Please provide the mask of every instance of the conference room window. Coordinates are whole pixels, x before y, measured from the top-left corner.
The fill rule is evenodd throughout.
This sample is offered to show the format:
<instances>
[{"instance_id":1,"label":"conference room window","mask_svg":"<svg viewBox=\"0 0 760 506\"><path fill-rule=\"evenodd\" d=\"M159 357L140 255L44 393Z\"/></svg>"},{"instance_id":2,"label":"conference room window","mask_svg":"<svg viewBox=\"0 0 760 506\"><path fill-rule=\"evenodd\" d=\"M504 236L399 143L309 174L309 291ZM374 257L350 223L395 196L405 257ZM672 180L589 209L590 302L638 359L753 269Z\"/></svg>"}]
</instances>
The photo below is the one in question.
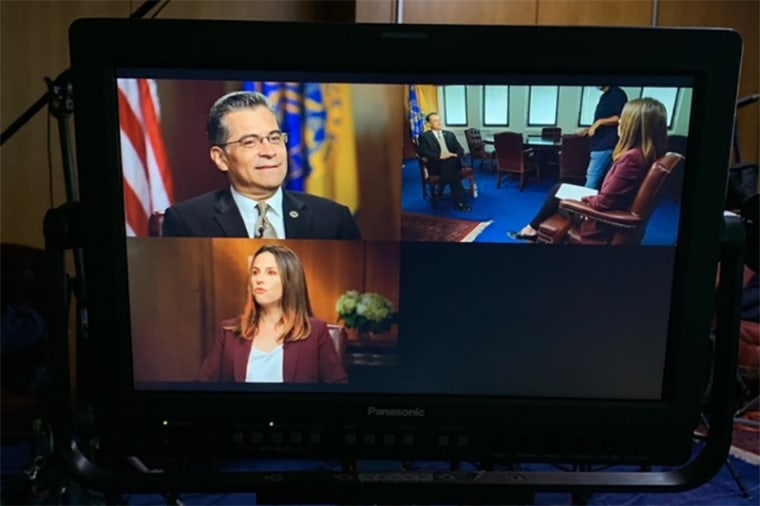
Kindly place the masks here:
<instances>
[{"instance_id":1,"label":"conference room window","mask_svg":"<svg viewBox=\"0 0 760 506\"><path fill-rule=\"evenodd\" d=\"M558 104L558 98L559 86L529 86L528 114L528 126L553 126L557 124Z\"/></svg>"},{"instance_id":2,"label":"conference room window","mask_svg":"<svg viewBox=\"0 0 760 506\"><path fill-rule=\"evenodd\" d=\"M579 114L579 126L584 127L589 127L593 124L596 107L602 94L601 90L594 86L584 86L582 89L581 98L581 102Z\"/></svg>"},{"instance_id":3,"label":"conference room window","mask_svg":"<svg viewBox=\"0 0 760 506\"><path fill-rule=\"evenodd\" d=\"M509 126L509 86L482 86L483 100L483 126Z\"/></svg>"},{"instance_id":4,"label":"conference room window","mask_svg":"<svg viewBox=\"0 0 760 506\"><path fill-rule=\"evenodd\" d=\"M467 126L467 93L465 85L450 85L448 86L443 86L444 110L444 121L447 126Z\"/></svg>"},{"instance_id":5,"label":"conference room window","mask_svg":"<svg viewBox=\"0 0 760 506\"><path fill-rule=\"evenodd\" d=\"M679 93L679 88L671 87L643 87L641 96L658 100L666 107L668 121L667 128L672 128L675 110Z\"/></svg>"}]
</instances>

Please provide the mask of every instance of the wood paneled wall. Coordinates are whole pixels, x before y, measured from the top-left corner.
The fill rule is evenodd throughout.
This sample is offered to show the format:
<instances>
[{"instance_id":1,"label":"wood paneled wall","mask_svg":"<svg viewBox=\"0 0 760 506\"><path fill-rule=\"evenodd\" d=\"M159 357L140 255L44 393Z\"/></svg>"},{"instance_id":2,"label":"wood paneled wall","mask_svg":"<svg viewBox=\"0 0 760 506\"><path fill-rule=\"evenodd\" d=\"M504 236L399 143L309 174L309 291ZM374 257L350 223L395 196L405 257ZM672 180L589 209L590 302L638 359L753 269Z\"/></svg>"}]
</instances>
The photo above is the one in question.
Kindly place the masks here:
<instances>
[{"instance_id":1,"label":"wood paneled wall","mask_svg":"<svg viewBox=\"0 0 760 506\"><path fill-rule=\"evenodd\" d=\"M356 23L396 23L396 11L398 7L397 0L356 0Z\"/></svg>"},{"instance_id":2,"label":"wood paneled wall","mask_svg":"<svg viewBox=\"0 0 760 506\"><path fill-rule=\"evenodd\" d=\"M212 255L210 239L136 239L128 241L128 249L132 346L132 350L136 381L171 381L192 380L197 373L206 347L206 336L213 336L214 325L209 313L214 307L212 278L215 266L210 261Z\"/></svg>"},{"instance_id":3,"label":"wood paneled wall","mask_svg":"<svg viewBox=\"0 0 760 506\"><path fill-rule=\"evenodd\" d=\"M537 0L514 0L497 2L492 0L404 0L403 5L403 22L411 24L476 24L499 25L536 25L537 7Z\"/></svg>"},{"instance_id":4,"label":"wood paneled wall","mask_svg":"<svg viewBox=\"0 0 760 506\"><path fill-rule=\"evenodd\" d=\"M653 5L652 0L536 0L537 6L537 24L551 26L573 25L584 26L651 26Z\"/></svg>"},{"instance_id":5,"label":"wood paneled wall","mask_svg":"<svg viewBox=\"0 0 760 506\"><path fill-rule=\"evenodd\" d=\"M142 0L25 0L21 1L0 1L0 127L3 131L46 92L45 75L54 78L69 66L68 28L75 19L86 17L109 17L126 18L142 4ZM48 209L63 204L66 199L63 170L55 120L51 120L49 138L47 133L48 113L44 108L0 148L0 241L38 247L44 246L42 226L44 216ZM173 0L157 16L163 18L311 21L333 21L352 22L356 15L354 0L268 0L246 1L231 0L219 1ZM50 146L50 169L48 165L48 142ZM70 124L73 137L73 120Z\"/></svg>"},{"instance_id":6,"label":"wood paneled wall","mask_svg":"<svg viewBox=\"0 0 760 506\"><path fill-rule=\"evenodd\" d=\"M218 170L211 160L206 126L208 113L211 106L218 98L233 90L228 88L227 83L216 81L211 82L160 80L158 84L158 94L161 106L161 121L167 155L171 172L175 199L180 202L229 185L229 181L226 174Z\"/></svg>"},{"instance_id":7,"label":"wood paneled wall","mask_svg":"<svg viewBox=\"0 0 760 506\"><path fill-rule=\"evenodd\" d=\"M372 237L362 237L373 240L384 240L401 237L401 209L402 153L403 125L405 118L403 107L403 85L363 85L353 87L354 116L360 179L360 196L361 208L357 221L361 230L372 231Z\"/></svg>"},{"instance_id":8,"label":"wood paneled wall","mask_svg":"<svg viewBox=\"0 0 760 506\"><path fill-rule=\"evenodd\" d=\"M43 77L54 78L69 66L68 25L78 17L127 17L130 12L130 2L121 0L107 1L67 1L57 2L32 0L23 2L0 2L0 127L3 131L47 91ZM43 247L42 221L45 213L51 206L49 187L50 181L48 163L47 109L42 109L0 149L0 201L1 211L0 232L3 242L11 242L38 247ZM65 201L64 177L56 121L51 119L50 144L53 186L52 205L57 206Z\"/></svg>"},{"instance_id":9,"label":"wood paneled wall","mask_svg":"<svg viewBox=\"0 0 760 506\"><path fill-rule=\"evenodd\" d=\"M742 36L744 43L744 50L740 80L739 97L760 93L760 0L691 0L686 10L681 0L660 0L659 26L675 26L726 27L734 29ZM738 129L740 136L740 148L742 157L745 162L760 160L760 103L756 102L737 111Z\"/></svg>"},{"instance_id":10,"label":"wood paneled wall","mask_svg":"<svg viewBox=\"0 0 760 506\"><path fill-rule=\"evenodd\" d=\"M682 0L516 0L498 2L489 0L404 0L403 5L403 22L413 24L465 24L614 26L651 26L655 20L658 26L702 27L724 27L734 29L742 35L745 43L739 97L760 92L760 42L758 38L760 19L760 0L691 0L687 3ZM738 110L738 126L742 158L745 162L760 160L760 102ZM359 0L359 6L363 3L373 5L375 9L357 8L357 21L395 23L395 17L389 17L394 0ZM625 47L621 44L621 57L624 57Z\"/></svg>"},{"instance_id":11,"label":"wood paneled wall","mask_svg":"<svg viewBox=\"0 0 760 506\"><path fill-rule=\"evenodd\" d=\"M193 379L205 355L209 351L221 321L239 316L246 293L249 260L263 243L259 240L235 239L135 239L128 242L130 302L136 381L177 381ZM399 311L400 249L398 242L288 240L277 242L293 249L304 266L310 298L315 316L330 323L337 323L336 303L339 297L348 290L382 293ZM397 338L395 327L388 337Z\"/></svg>"},{"instance_id":12,"label":"wood paneled wall","mask_svg":"<svg viewBox=\"0 0 760 506\"><path fill-rule=\"evenodd\" d=\"M4 129L47 91L42 77L54 77L68 66L67 29L73 20L80 17L125 17L142 3L136 0L97 0L67 1L28 0L0 2L0 127ZM42 220L48 208L62 203L65 199L63 172L55 122L51 124L51 148L53 195L49 196L47 113L42 110L0 149L0 232L3 241L39 247L43 245ZM407 0L402 3L405 23L437 23L577 25L651 25L655 0L514 0L498 2L490 0ZM158 16L164 18L245 19L316 21L349 21L395 23L397 0L353 0L334 2L311 0L216 1L172 0ZM745 49L740 96L760 91L758 26L760 0L693 0L686 9L682 0L658 0L657 17L661 26L719 26L734 28L745 38ZM403 113L397 107L401 91L393 89L380 96L369 97L374 108L358 113L365 117L360 138L360 159L375 168L367 184L371 185L372 177L383 177L391 170L400 170L402 156L391 149L403 135ZM742 153L745 160L759 160L760 103L739 110L738 114ZM361 199L369 205L376 198L399 203L400 188L385 195L363 190ZM397 216L384 217L384 226L389 230L398 226ZM389 149L378 162L373 161L380 145ZM360 223L376 221L381 218L360 215ZM370 126L376 111L380 111L376 127Z\"/></svg>"},{"instance_id":13,"label":"wood paneled wall","mask_svg":"<svg viewBox=\"0 0 760 506\"><path fill-rule=\"evenodd\" d=\"M200 1L196 0L171 0L157 17L164 18L191 19L242 20L287 21L353 22L355 15L355 2L351 0L257 0L253 1L227 0ZM140 5L139 1L131 0L133 6Z\"/></svg>"},{"instance_id":14,"label":"wood paneled wall","mask_svg":"<svg viewBox=\"0 0 760 506\"><path fill-rule=\"evenodd\" d=\"M45 76L55 77L69 66L68 27L75 19L83 17L112 17L125 18L143 2L138 0L88 0L74 1L27 0L23 1L0 1L0 128L4 130L29 107L46 92ZM48 189L50 182L47 151L47 110L42 110L0 149L0 209L1 213L0 232L2 241L43 247L42 221L46 210L65 202L64 178L55 119L51 125L51 148L53 196L51 201ZM218 1L172 0L157 16L163 18L309 21L337 21L352 22L356 15L354 0L300 0L265 0L249 1L227 0Z\"/></svg>"}]
</instances>

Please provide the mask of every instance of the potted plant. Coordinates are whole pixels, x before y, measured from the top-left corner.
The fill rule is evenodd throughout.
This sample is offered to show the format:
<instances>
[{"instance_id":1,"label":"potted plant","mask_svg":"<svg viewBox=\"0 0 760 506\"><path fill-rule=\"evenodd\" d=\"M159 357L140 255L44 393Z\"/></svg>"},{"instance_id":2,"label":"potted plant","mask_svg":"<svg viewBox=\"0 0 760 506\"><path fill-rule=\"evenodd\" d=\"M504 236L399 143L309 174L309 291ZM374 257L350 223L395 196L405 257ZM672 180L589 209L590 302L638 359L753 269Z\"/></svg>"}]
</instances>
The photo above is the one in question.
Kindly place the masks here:
<instances>
[{"instance_id":1,"label":"potted plant","mask_svg":"<svg viewBox=\"0 0 760 506\"><path fill-rule=\"evenodd\" d=\"M372 335L388 332L397 321L398 313L394 311L393 305L390 300L380 294L372 292L362 293L355 290L350 290L343 294L336 303L336 309L339 321L342 321L347 328L356 330L357 338L361 341L369 341Z\"/></svg>"}]
</instances>

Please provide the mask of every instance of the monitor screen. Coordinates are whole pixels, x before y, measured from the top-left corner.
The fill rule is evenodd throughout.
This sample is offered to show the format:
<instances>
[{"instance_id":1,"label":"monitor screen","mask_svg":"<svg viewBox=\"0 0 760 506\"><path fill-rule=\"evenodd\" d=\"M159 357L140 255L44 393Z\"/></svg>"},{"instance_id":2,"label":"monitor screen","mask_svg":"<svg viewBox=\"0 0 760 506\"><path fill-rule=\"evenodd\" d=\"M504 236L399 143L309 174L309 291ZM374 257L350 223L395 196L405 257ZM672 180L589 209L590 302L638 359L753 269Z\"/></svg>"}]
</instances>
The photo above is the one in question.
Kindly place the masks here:
<instances>
[{"instance_id":1,"label":"monitor screen","mask_svg":"<svg viewBox=\"0 0 760 506\"><path fill-rule=\"evenodd\" d=\"M652 166L672 149L684 156L691 120L693 78L671 75L536 75L432 76L240 72L167 71L121 68L116 70L121 163L123 174L133 380L136 390L198 390L301 391L659 400L662 394L681 203L683 162L676 165L654 190L643 186ZM385 167L386 174L371 188L361 188L368 163L357 154L356 123L371 115L369 97L391 87L401 88L396 106L410 121L392 148L404 154L402 167ZM308 298L315 323L303 344L286 334L284 321L266 332L267 295L278 297L276 316L282 315L289 290ZM616 225L558 208L561 200L581 201L588 196L600 212L641 213L640 223ZM536 231L555 222L569 230L551 242L518 235L530 223ZM442 133L456 171L468 174L449 183L436 135ZM336 349L301 357L306 340L327 337ZM261 238L259 200L272 203L266 215L275 233ZM291 258L306 279L303 287L282 270ZM263 266L274 263L279 278L274 289L263 278ZM400 187L399 199L361 199L371 193L390 194ZM363 215L382 215L390 227L362 221ZM257 267L254 254L275 246ZM281 334L272 343L268 331ZM473 143L473 130L482 144Z\"/></svg>"},{"instance_id":2,"label":"monitor screen","mask_svg":"<svg viewBox=\"0 0 760 506\"><path fill-rule=\"evenodd\" d=\"M732 32L670 29L336 25L163 20L136 22L80 20L71 27L71 48L89 330L95 344L95 394L103 444L118 453L179 451L189 439L209 453L221 452L220 443L260 454L362 455L532 459L682 463L688 457L708 374L708 339L741 43ZM451 66L449 59L464 39L475 47L521 47L499 60L485 50ZM350 42L363 50L361 60L344 51L304 51L304 40L335 49ZM614 44L600 47L597 40L623 40L639 49L621 59ZM260 40L279 41L263 52ZM600 58L587 57L592 45Z\"/></svg>"}]
</instances>

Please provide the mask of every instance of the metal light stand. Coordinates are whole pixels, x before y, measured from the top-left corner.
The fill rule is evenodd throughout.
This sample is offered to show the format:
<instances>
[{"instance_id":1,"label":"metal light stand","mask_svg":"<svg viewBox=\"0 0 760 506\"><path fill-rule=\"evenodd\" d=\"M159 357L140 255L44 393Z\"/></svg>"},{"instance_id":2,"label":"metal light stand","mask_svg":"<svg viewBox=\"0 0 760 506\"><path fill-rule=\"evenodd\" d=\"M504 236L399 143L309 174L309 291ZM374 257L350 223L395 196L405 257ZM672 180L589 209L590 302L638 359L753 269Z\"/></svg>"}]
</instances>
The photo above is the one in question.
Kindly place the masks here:
<instances>
[{"instance_id":1,"label":"metal light stand","mask_svg":"<svg viewBox=\"0 0 760 506\"><path fill-rule=\"evenodd\" d=\"M62 315L55 313L65 307L67 312L74 296L76 309L75 329L76 333L77 387L76 404L84 406L91 401L89 386L93 360L91 340L88 331L87 304L84 279L84 263L78 231L78 188L74 156L71 149L72 141L70 122L74 109L73 87L70 69L66 69L54 79L44 77L48 90L0 134L0 146L6 142L47 105L49 114L56 119L62 159L66 201L63 205L48 211L45 217L44 226L46 249L54 277L59 276L63 290L51 294L54 300L60 300L60 306L53 306L51 318L51 328L55 327L55 320L66 322L59 332L51 331L52 360L50 366L54 387L60 390L52 398L52 433L47 433L44 422L34 429L41 453L54 452L53 461L60 450L57 446L62 442L55 439L56 429L60 425L55 418L73 420L76 409L71 394L70 378L66 363L66 374L61 376L59 362L70 360L68 345L68 314ZM39 475L52 475L49 500L63 500L70 479L67 474L59 475L65 464L58 459L55 463L61 466L51 469L46 455L38 454L26 474L31 485L35 485ZM171 0L146 0L129 17L135 19L142 18L163 2L156 14ZM72 250L74 263L74 277L67 272L65 251ZM65 236L67 243L58 242ZM66 354L57 354L64 349ZM57 252L51 255L51 248ZM47 439L44 444L39 442Z\"/></svg>"}]
</instances>

